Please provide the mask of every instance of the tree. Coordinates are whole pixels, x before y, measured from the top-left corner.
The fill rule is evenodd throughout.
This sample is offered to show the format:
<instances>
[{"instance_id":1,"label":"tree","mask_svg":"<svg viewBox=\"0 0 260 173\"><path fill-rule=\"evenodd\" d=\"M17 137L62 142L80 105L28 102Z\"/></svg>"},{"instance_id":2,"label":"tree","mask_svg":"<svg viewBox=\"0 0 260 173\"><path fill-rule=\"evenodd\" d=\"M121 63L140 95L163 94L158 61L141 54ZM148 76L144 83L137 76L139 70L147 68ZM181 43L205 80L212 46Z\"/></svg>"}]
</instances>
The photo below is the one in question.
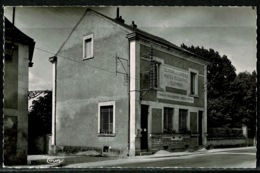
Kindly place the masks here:
<instances>
[{"instance_id":1,"label":"tree","mask_svg":"<svg viewBox=\"0 0 260 173\"><path fill-rule=\"evenodd\" d=\"M181 47L195 54L205 58L209 60L209 64L207 70L207 78L208 84L207 82L208 98L208 127L229 127L234 124L233 119L233 113L235 106L232 93L233 93L231 85L236 78L236 70L229 59L224 55L220 56L218 52L212 49L207 50L203 47L195 47L193 46L189 47L183 44L182 43Z\"/></svg>"},{"instance_id":2,"label":"tree","mask_svg":"<svg viewBox=\"0 0 260 173\"><path fill-rule=\"evenodd\" d=\"M232 85L233 93L233 97L237 107L236 111L234 111L234 115L233 119L238 119L237 122L237 126L240 126L245 125L251 129L251 130L255 131L256 123L256 72L254 71L253 70L252 74L248 72L243 72L238 74L237 78L234 81Z\"/></svg>"},{"instance_id":3,"label":"tree","mask_svg":"<svg viewBox=\"0 0 260 173\"><path fill-rule=\"evenodd\" d=\"M32 103L31 109L28 116L29 126L28 124L29 137L44 135L49 134L51 133L51 129L52 113L52 92L50 91L45 91L45 95L40 97L36 100L35 99Z\"/></svg>"}]
</instances>

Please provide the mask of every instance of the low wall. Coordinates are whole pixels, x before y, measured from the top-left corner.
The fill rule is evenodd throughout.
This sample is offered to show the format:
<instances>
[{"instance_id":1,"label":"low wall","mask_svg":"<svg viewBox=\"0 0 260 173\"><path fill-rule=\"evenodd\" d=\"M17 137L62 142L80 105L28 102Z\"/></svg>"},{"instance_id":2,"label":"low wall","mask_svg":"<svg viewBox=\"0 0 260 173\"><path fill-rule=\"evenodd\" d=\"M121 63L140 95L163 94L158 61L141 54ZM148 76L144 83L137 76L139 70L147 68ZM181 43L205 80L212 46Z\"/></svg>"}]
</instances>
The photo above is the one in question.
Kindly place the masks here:
<instances>
[{"instance_id":1,"label":"low wall","mask_svg":"<svg viewBox=\"0 0 260 173\"><path fill-rule=\"evenodd\" d=\"M114 148L107 148L106 152L105 150L104 152L104 148L96 147L78 146L51 146L51 149L48 150L50 151L49 154L52 155L60 154L69 155L73 155L86 152L86 153L90 152L99 153L99 155L104 155L109 154L111 156L127 156L128 152L128 151L120 149Z\"/></svg>"},{"instance_id":2,"label":"low wall","mask_svg":"<svg viewBox=\"0 0 260 173\"><path fill-rule=\"evenodd\" d=\"M165 150L172 150L179 149L190 148L198 146L198 136L192 137L189 135L175 135L157 134L152 134L151 139L151 151L156 151L164 149Z\"/></svg>"},{"instance_id":3,"label":"low wall","mask_svg":"<svg viewBox=\"0 0 260 173\"><path fill-rule=\"evenodd\" d=\"M217 148L226 147L232 147L247 146L247 141L245 137L239 137L233 138L235 137L231 138L225 137L226 138L222 137L223 138L218 137L220 138L207 138L207 145L211 147Z\"/></svg>"},{"instance_id":4,"label":"low wall","mask_svg":"<svg viewBox=\"0 0 260 173\"><path fill-rule=\"evenodd\" d=\"M28 142L28 154L31 155L44 154L48 154L49 144L49 139L48 135L41 135L43 136L39 136L31 137Z\"/></svg>"}]
</instances>

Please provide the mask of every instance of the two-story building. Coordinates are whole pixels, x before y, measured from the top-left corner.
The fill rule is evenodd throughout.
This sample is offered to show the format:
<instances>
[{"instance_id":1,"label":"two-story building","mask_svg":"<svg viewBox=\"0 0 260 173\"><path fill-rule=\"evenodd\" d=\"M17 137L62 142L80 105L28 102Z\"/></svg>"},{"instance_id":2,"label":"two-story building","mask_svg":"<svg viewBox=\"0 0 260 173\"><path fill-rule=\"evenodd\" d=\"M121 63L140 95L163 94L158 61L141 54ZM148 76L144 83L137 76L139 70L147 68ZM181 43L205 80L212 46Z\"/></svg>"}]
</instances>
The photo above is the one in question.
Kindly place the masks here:
<instances>
[{"instance_id":1,"label":"two-story building","mask_svg":"<svg viewBox=\"0 0 260 173\"><path fill-rule=\"evenodd\" d=\"M28 67L32 67L33 64L32 61L35 43L34 40L26 35L13 25L9 20L5 18L5 26L4 34L5 38L4 43L4 82L3 86L4 96L4 110L3 108L4 116L4 165L10 165L27 164L28 131Z\"/></svg>"},{"instance_id":2,"label":"two-story building","mask_svg":"<svg viewBox=\"0 0 260 173\"><path fill-rule=\"evenodd\" d=\"M116 152L120 154L132 156L144 151L153 152L162 149L173 150L178 148L193 147L206 144L207 122L207 60L177 46L164 39L138 29L136 24L127 25L120 15L118 10L115 20L92 10L88 9L58 54L49 59L53 64L53 108L52 143L55 148L73 150L94 149L106 152Z\"/></svg>"}]
</instances>

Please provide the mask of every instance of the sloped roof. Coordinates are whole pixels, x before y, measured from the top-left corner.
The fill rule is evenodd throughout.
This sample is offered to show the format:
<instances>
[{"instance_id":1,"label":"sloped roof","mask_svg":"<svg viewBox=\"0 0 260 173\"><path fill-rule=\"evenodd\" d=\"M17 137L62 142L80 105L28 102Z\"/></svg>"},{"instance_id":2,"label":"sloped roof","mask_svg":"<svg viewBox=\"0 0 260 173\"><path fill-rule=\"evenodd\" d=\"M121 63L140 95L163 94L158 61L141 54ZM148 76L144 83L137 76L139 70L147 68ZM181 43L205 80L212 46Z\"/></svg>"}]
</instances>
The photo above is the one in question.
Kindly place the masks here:
<instances>
[{"instance_id":1,"label":"sloped roof","mask_svg":"<svg viewBox=\"0 0 260 173\"><path fill-rule=\"evenodd\" d=\"M154 41L158 42L164 45L169 47L174 48L180 51L196 57L201 59L205 61L209 61L209 60L203 57L197 55L187 50L176 45L165 39L154 35L140 29L132 27L132 25L128 25L115 19L111 18L100 13L91 9L87 9L107 19L116 23L121 26L131 31L132 32L142 36L151 40Z\"/></svg>"},{"instance_id":2,"label":"sloped roof","mask_svg":"<svg viewBox=\"0 0 260 173\"><path fill-rule=\"evenodd\" d=\"M5 39L11 39L9 40L14 41L20 43L25 44L29 46L29 61L31 64L32 65L33 54L34 50L35 44L34 40L25 34L17 28L6 18L5 19Z\"/></svg>"}]
</instances>

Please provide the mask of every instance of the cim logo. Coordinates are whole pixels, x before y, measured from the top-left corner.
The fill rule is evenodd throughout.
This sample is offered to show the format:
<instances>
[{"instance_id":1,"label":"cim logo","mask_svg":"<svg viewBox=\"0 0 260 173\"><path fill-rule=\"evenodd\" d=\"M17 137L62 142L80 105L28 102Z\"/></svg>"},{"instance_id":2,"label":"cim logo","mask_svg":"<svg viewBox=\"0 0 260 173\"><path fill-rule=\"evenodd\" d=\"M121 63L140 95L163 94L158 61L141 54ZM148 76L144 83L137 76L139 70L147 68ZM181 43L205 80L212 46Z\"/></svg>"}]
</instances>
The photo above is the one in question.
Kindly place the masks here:
<instances>
[{"instance_id":1,"label":"cim logo","mask_svg":"<svg viewBox=\"0 0 260 173\"><path fill-rule=\"evenodd\" d=\"M47 163L52 164L59 164L63 162L65 160L61 158L47 158Z\"/></svg>"}]
</instances>

